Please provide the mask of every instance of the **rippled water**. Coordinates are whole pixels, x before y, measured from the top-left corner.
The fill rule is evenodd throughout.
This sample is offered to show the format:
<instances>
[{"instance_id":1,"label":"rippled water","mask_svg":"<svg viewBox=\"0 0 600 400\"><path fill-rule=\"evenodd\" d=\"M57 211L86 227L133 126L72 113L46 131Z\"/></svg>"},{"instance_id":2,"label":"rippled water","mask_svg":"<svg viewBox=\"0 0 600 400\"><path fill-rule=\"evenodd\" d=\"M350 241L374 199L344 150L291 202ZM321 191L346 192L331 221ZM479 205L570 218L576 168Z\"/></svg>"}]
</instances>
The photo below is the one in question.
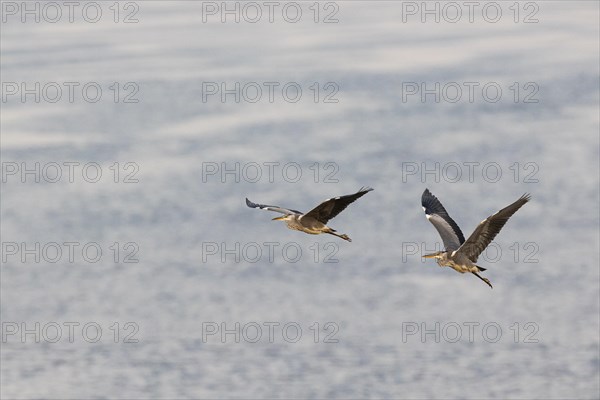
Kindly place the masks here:
<instances>
[{"instance_id":1,"label":"rippled water","mask_svg":"<svg viewBox=\"0 0 600 400\"><path fill-rule=\"evenodd\" d=\"M304 12L298 23L287 22L277 7L271 24L261 2L262 20L250 24L251 10L240 4L240 22L220 22L220 3L144 1L121 6L117 24L111 3L100 3L102 18L90 24L76 11L73 24L63 20L20 23L20 14L3 2L2 47L2 196L1 393L3 398L593 398L599 397L599 99L598 2L521 2L517 24L513 2L502 2L499 22L477 8L471 24L464 4L459 22L440 4L440 22L421 20L420 2L341 2L320 4L317 24L312 3L298 3ZM494 286L492 290L472 276L460 275L419 258L439 245L439 236L423 216L419 198L426 187L438 196L467 236L479 221L529 191L534 198L511 219L481 262ZM247 209L244 198L306 211L325 198L353 192L365 184L376 188L329 223L354 242L290 231L269 213ZM9 92L40 81L40 101ZM208 89L233 88L240 82L240 97L209 95ZM434 88L440 84L440 100L407 91ZM500 98L480 91L485 85L503 90ZM65 82L76 82L72 103ZM289 101L299 86L303 96L296 102ZM96 87L103 89L98 102L91 102ZM62 87L62 98L52 101L57 86ZM257 86L263 90L260 100L252 101ZM67 163L76 162L71 183ZM63 176L53 184L57 164ZM472 102L468 97L469 85L476 88ZM268 85L274 88L272 103L268 98ZM23 167L35 171L22 177Z\"/></svg>"}]
</instances>

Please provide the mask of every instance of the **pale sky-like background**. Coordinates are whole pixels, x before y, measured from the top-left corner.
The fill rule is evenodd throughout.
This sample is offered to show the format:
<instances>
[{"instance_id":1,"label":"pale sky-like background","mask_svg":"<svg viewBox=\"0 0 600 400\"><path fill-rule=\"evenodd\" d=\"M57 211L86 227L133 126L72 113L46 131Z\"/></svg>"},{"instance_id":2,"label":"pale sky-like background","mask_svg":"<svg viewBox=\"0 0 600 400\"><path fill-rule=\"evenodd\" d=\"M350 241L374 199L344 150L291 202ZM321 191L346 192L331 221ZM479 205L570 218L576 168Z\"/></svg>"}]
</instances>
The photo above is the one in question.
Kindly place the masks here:
<instances>
[{"instance_id":1,"label":"pale sky-like background","mask_svg":"<svg viewBox=\"0 0 600 400\"><path fill-rule=\"evenodd\" d=\"M253 24L254 10L240 15L240 22L203 12L222 2L138 1L120 4L116 23L114 2L97 2L102 12L98 23L86 22L80 2L70 23L64 5L60 22L50 23L55 14L40 3L40 22L21 20L21 2L2 2L1 38L1 236L1 398L420 398L598 398L600 389L599 354L600 273L599 268L599 4L588 1L497 2L499 17L482 1L469 22L468 8L460 1L462 17L453 24L454 12L440 3L440 21L410 7L422 2L344 1L319 3L316 23L314 2L280 2L270 23L267 8L261 1L262 18ZM438 197L468 237L479 221L528 192L533 198L508 222L480 263L494 286L493 291L477 279L421 260L420 254L436 250L440 239L421 211L420 197L426 187ZM356 192L362 185L376 188L329 223L354 241L290 231L270 213L246 208L245 199L307 211L326 198ZM206 85L234 87L251 84L237 103L233 95L206 95ZM249 328L236 336L206 335L207 326L222 326ZM290 82L303 91L298 102L287 101L280 89ZM80 249L91 243L103 250L98 262L86 261ZM440 99L405 92L422 84L431 89L440 86ZM102 328L98 342L90 344L81 330L86 323ZM282 334L282 326L290 323L303 329L295 344ZM82 89L86 84L102 88L97 103L85 99ZM503 90L494 103L481 92L485 85ZM21 99L21 85L33 89L40 82L39 102L30 94ZM303 10L299 22L288 23L295 3ZM259 341L247 340L256 325L264 327ZM32 334L21 337L21 328L33 330L39 322L39 340ZM76 82L73 101L69 101L66 82ZM34 169L37 162L41 172L22 177L21 168ZM265 89L257 102L251 102L255 85ZM71 183L65 163L78 163ZM278 323L271 343L265 323ZM39 261L24 253L39 244ZM265 82L277 82L272 103ZM72 263L65 242L77 242ZM55 165L61 166L62 178L53 184ZM58 342L52 343L56 325L63 328ZM103 176L88 183L97 165ZM70 342L66 323L77 324ZM475 85L474 99L469 102L467 85ZM268 179L268 163L275 163L273 179ZM335 343L323 342L333 328ZM56 87L62 87L62 96L53 103ZM435 330L439 331L421 338L421 329ZM123 343L132 331L137 343ZM464 91L453 103L457 86ZM57 242L63 256L54 258ZM323 101L331 91L335 103ZM272 260L267 246L276 246ZM476 326L470 341L468 325ZM254 180L257 164L262 176Z\"/></svg>"}]
</instances>

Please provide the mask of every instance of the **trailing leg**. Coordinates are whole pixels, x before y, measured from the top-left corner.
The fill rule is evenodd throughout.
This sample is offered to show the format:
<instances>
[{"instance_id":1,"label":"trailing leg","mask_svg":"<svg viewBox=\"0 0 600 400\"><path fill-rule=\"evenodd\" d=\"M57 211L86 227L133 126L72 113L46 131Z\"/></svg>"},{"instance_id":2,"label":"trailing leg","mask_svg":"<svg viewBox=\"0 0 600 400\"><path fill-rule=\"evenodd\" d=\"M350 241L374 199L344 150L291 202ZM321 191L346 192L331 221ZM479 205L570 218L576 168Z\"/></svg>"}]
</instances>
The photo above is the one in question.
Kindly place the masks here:
<instances>
[{"instance_id":1,"label":"trailing leg","mask_svg":"<svg viewBox=\"0 0 600 400\"><path fill-rule=\"evenodd\" d=\"M488 279L481 276L476 272L472 272L473 274L483 281L491 288L493 288L491 283Z\"/></svg>"},{"instance_id":2,"label":"trailing leg","mask_svg":"<svg viewBox=\"0 0 600 400\"><path fill-rule=\"evenodd\" d=\"M338 234L334 231L327 231L326 233L336 236L349 242L353 241L345 234Z\"/></svg>"}]
</instances>

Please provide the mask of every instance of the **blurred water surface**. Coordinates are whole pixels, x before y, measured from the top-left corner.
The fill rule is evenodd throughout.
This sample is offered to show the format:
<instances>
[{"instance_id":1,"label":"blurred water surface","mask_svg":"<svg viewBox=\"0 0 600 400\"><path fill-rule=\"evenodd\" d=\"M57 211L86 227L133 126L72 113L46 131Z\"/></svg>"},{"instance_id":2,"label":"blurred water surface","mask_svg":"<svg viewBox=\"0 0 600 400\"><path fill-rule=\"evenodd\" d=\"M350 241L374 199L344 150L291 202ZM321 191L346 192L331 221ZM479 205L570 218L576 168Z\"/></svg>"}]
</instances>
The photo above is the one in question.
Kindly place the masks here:
<instances>
[{"instance_id":1,"label":"blurred water surface","mask_svg":"<svg viewBox=\"0 0 600 400\"><path fill-rule=\"evenodd\" d=\"M599 55L598 2L538 2L537 23L514 23L509 3L501 2L504 17L492 24L476 14L475 21L421 23L418 15L403 22L403 2L336 2L338 23L314 23L311 4L302 2L303 19L291 24L276 13L274 22L220 22L220 14L203 16L202 2L141 1L132 24L113 23L110 4L101 2L105 17L99 22L22 23L12 17L2 24L2 82L96 82L104 88L101 101L21 101L12 97L2 103L1 162L5 163L99 163L104 176L95 184L81 179L22 183L19 174L2 180L2 243L98 243L104 252L98 262L41 259L39 263L3 252L1 275L3 335L17 323L63 326L61 341L49 343L50 327L37 344L34 335L3 337L1 357L2 398L597 398L599 394ZM495 289L407 253L413 243L433 251L440 238L422 214L420 195L429 186L468 235L479 221L529 191L534 199L515 215L495 241L503 253L497 262L481 262ZM289 231L269 213L247 209L244 198L306 211L325 198L353 192L365 184L376 188L330 223L353 238L353 243ZM431 94L421 103L418 95L402 100L406 83L497 83L504 91L498 103L482 99L436 102ZM202 101L205 82L248 83L280 82L274 101L220 101L218 94ZM257 183L230 175L206 175L207 167L263 166ZM206 336L207 322L249 327L237 344L234 334ZM283 100L280 87L294 81L303 89L302 99L294 103ZM212 244L232 249L262 250L257 262L252 254L209 255ZM98 343L84 341L80 328L91 321L103 329ZM115 104L113 82L137 84L136 103L121 102L131 91L122 86ZM303 176L284 179L280 171L288 162L300 165ZM303 330L297 343L281 334L286 322ZM445 174L409 175L410 168L435 168L436 161ZM527 82L537 83L536 103L524 103ZM128 241L136 243L138 264L122 262L133 248L122 249ZM329 81L337 86L336 103L323 103ZM484 165L500 166L502 175L495 179L481 173ZM303 250L296 263L280 250L286 245ZM437 334L407 336L407 330L422 325ZM262 337L255 344L246 339L254 334L250 322L262 326ZM72 344L67 339L67 322L79 323ZM264 163L279 163L270 183ZM465 163L479 163L470 182ZM135 326L137 343L122 343ZM268 322L276 323L272 344L268 339ZM455 180L452 165L462 166L463 177ZM135 169L137 165L136 183L122 182ZM511 86L517 81L521 89L516 103ZM279 244L270 260L266 243ZM520 21L531 11L520 2ZM320 4L320 21L332 10ZM332 250L337 263L323 262ZM318 103L314 101L314 83L320 88ZM121 248L115 264L113 242ZM114 184L114 162L121 173Z\"/></svg>"}]
</instances>

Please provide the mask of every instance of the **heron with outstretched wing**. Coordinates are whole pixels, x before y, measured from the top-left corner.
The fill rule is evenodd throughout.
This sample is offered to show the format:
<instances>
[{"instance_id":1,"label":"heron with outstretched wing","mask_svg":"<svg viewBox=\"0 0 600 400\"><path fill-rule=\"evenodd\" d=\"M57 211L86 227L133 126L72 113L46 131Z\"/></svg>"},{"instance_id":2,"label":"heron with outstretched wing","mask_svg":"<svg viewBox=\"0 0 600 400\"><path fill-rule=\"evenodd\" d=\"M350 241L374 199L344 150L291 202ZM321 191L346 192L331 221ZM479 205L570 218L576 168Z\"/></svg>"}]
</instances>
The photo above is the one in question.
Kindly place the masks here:
<instances>
[{"instance_id":1,"label":"heron with outstretched wing","mask_svg":"<svg viewBox=\"0 0 600 400\"><path fill-rule=\"evenodd\" d=\"M422 205L427 218L433 225L440 235L444 244L445 250L422 256L426 258L435 258L439 266L448 266L461 273L470 272L492 287L491 282L482 276L478 273L486 270L475 264L479 256L492 241L515 212L531 199L530 194L525 194L516 201L480 222L476 229L466 241L460 229L456 223L449 215L441 203L427 188L422 195Z\"/></svg>"},{"instance_id":2,"label":"heron with outstretched wing","mask_svg":"<svg viewBox=\"0 0 600 400\"><path fill-rule=\"evenodd\" d=\"M351 242L351 239L345 234L338 234L336 230L327 226L327 222L335 217L347 207L347 206L373 189L368 187L364 187L354 194L327 199L310 211L305 214L296 210L288 209L277 206L272 206L253 203L246 197L246 203L248 207L257 208L284 214L283 216L273 218L273 220L278 220L285 221L289 229L298 230L310 234L318 234L325 233L330 234Z\"/></svg>"}]
</instances>

